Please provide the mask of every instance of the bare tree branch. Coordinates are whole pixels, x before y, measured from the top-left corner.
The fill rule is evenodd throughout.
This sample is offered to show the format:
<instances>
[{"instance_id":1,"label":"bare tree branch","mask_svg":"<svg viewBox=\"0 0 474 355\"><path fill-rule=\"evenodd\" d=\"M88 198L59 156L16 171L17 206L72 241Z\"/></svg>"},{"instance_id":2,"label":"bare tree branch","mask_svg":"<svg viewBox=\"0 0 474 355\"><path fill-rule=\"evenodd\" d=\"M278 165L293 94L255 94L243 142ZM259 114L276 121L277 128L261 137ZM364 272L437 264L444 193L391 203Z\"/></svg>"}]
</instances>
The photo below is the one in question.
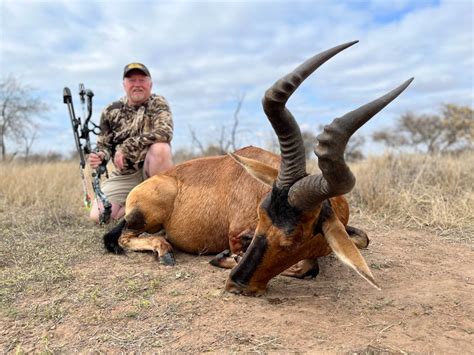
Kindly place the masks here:
<instances>
[{"instance_id":1,"label":"bare tree branch","mask_svg":"<svg viewBox=\"0 0 474 355\"><path fill-rule=\"evenodd\" d=\"M13 76L9 76L0 82L0 148L2 156L2 160L6 159L6 138L22 139L26 135L33 126L33 117L47 111L48 107L38 98L33 96L32 89L20 83Z\"/></svg>"},{"instance_id":2,"label":"bare tree branch","mask_svg":"<svg viewBox=\"0 0 474 355\"><path fill-rule=\"evenodd\" d=\"M418 115L408 112L399 117L395 129L387 129L374 132L372 138L374 141L383 142L388 146L394 148L408 147L415 150L430 154L435 154L449 152L457 152L465 150L474 149L474 112L472 108L465 106L461 106L450 104L442 105L441 115Z\"/></svg>"},{"instance_id":3,"label":"bare tree branch","mask_svg":"<svg viewBox=\"0 0 474 355\"><path fill-rule=\"evenodd\" d=\"M29 157L33 144L37 137L37 130L32 130L34 131L30 134L25 132L22 136L22 139L25 147L24 152L24 158L27 163L29 158Z\"/></svg>"},{"instance_id":4,"label":"bare tree branch","mask_svg":"<svg viewBox=\"0 0 474 355\"><path fill-rule=\"evenodd\" d=\"M197 137L195 130L190 126L189 125L190 134L191 132L192 142L192 147L197 146L197 147L202 155L205 153L205 149L203 145L199 139Z\"/></svg>"},{"instance_id":5,"label":"bare tree branch","mask_svg":"<svg viewBox=\"0 0 474 355\"><path fill-rule=\"evenodd\" d=\"M237 128L239 124L239 115L243 102L245 98L245 93L239 95L236 109L235 109L233 117L233 127L232 127L230 143L233 151L237 150L236 141Z\"/></svg>"},{"instance_id":6,"label":"bare tree branch","mask_svg":"<svg viewBox=\"0 0 474 355\"><path fill-rule=\"evenodd\" d=\"M228 136L227 129L226 125L224 123L220 128L220 132L219 137L216 143L207 144L206 148L201 141L197 136L195 129L189 126L192 140L192 146L198 149L201 155L220 155L225 154L231 149L234 151L238 149L237 144L237 140L239 121L239 114L246 94L241 94L237 99L237 105L234 111L233 118L233 122L231 131L230 136Z\"/></svg>"},{"instance_id":7,"label":"bare tree branch","mask_svg":"<svg viewBox=\"0 0 474 355\"><path fill-rule=\"evenodd\" d=\"M219 152L218 154L225 154L230 144L228 140L228 142L225 142L225 126L222 126L221 129L220 137L218 142Z\"/></svg>"}]
</instances>

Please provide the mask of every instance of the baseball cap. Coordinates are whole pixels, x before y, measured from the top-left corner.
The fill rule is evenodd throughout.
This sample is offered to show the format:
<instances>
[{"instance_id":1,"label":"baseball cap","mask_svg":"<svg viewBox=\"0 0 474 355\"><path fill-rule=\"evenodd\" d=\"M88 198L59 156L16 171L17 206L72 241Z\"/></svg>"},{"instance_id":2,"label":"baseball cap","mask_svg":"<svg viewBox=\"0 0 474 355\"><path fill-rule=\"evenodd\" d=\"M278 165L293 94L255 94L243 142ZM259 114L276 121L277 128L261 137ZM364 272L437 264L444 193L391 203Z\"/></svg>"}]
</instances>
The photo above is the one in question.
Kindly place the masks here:
<instances>
[{"instance_id":1,"label":"baseball cap","mask_svg":"<svg viewBox=\"0 0 474 355\"><path fill-rule=\"evenodd\" d=\"M127 64L124 68L123 77L124 78L133 70L138 70L145 74L146 76L151 77L150 73L146 66L140 63L129 63L131 64Z\"/></svg>"}]
</instances>

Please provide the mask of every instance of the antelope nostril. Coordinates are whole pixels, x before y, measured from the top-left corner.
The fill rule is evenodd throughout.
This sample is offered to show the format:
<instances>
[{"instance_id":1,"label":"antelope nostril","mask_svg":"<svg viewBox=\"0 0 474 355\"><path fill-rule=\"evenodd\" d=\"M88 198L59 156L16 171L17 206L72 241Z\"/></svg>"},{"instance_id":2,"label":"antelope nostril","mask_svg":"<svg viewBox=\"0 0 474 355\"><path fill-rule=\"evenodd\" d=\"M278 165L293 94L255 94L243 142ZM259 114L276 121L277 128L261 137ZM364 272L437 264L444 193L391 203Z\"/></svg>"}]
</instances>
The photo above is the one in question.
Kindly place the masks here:
<instances>
[{"instance_id":1,"label":"antelope nostril","mask_svg":"<svg viewBox=\"0 0 474 355\"><path fill-rule=\"evenodd\" d=\"M229 277L226 282L225 289L228 292L240 295L251 296L259 297L260 296L265 293L265 287L262 288L253 286L246 285L234 280L233 279Z\"/></svg>"},{"instance_id":2,"label":"antelope nostril","mask_svg":"<svg viewBox=\"0 0 474 355\"><path fill-rule=\"evenodd\" d=\"M226 282L225 289L228 293L229 292L236 294L241 294L243 291L245 287L246 286L234 281L230 278L228 278Z\"/></svg>"}]
</instances>

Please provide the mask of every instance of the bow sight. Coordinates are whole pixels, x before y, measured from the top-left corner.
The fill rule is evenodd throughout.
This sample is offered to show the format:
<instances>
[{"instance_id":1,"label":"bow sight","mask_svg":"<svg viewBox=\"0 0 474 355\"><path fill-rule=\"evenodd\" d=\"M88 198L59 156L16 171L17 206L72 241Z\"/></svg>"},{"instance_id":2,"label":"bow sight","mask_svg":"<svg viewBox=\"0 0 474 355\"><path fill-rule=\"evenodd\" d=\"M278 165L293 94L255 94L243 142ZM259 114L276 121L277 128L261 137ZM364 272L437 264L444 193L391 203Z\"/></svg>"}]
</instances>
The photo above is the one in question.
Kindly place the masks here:
<instances>
[{"instance_id":1,"label":"bow sight","mask_svg":"<svg viewBox=\"0 0 474 355\"><path fill-rule=\"evenodd\" d=\"M91 208L91 199L87 192L84 171L86 163L85 156L93 152L90 139L90 132L96 135L100 134L100 127L91 121L92 111L92 99L94 95L91 90L85 88L82 82L79 86L79 94L85 120L81 123L81 117L76 117L73 104L71 92L69 88L65 87L63 91L63 102L67 105L74 135L76 147L80 160L80 168L84 193L84 202L87 208ZM111 204L100 188L100 179L102 175L108 176L106 165L106 161L103 161L101 165L95 169L92 174L92 185L96 198L100 200L102 204L99 208L100 213L99 224L106 224L110 218L111 212ZM86 116L84 107L87 100L87 114Z\"/></svg>"}]
</instances>

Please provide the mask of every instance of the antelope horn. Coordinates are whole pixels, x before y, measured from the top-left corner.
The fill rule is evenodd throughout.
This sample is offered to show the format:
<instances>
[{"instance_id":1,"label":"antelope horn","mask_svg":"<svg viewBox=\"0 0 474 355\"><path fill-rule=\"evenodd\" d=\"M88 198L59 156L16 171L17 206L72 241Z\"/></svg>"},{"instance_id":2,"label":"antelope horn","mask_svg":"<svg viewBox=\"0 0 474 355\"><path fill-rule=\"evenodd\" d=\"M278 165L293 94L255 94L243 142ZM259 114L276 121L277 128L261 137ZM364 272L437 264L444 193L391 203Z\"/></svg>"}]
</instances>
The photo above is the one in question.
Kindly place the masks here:
<instances>
[{"instance_id":1,"label":"antelope horn","mask_svg":"<svg viewBox=\"0 0 474 355\"><path fill-rule=\"evenodd\" d=\"M340 45L320 53L307 60L293 71L279 80L270 88L265 93L262 103L264 111L278 137L281 154L281 163L279 173L275 183L278 188L289 187L296 181L307 175L306 170L305 151L301 134L299 127L291 113L285 106L289 98L304 80L320 66L336 54L358 42L354 41Z\"/></svg>"},{"instance_id":2,"label":"antelope horn","mask_svg":"<svg viewBox=\"0 0 474 355\"><path fill-rule=\"evenodd\" d=\"M297 207L304 210L310 210L318 207L321 202L328 198L341 195L350 192L355 184L355 178L344 160L344 152L349 138L363 125L386 106L407 88L414 78L411 78L387 94L355 110L348 113L341 118L337 118L329 125L325 127L323 132L317 138L318 143L314 150L318 158L318 164L322 174L308 176L298 181L290 188L289 195L289 202L293 207Z\"/></svg>"}]
</instances>

